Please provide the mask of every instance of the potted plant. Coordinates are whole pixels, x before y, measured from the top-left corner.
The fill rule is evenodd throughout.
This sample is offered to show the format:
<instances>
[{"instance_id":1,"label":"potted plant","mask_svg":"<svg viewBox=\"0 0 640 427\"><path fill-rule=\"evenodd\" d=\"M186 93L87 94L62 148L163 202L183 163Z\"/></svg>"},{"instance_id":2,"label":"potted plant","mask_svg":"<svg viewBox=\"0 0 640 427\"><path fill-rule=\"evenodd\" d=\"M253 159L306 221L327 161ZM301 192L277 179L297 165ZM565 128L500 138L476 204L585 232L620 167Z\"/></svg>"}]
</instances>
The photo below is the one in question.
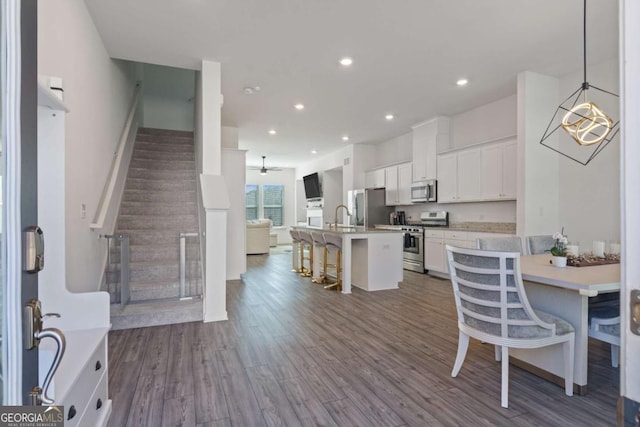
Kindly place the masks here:
<instances>
[{"instance_id":1,"label":"potted plant","mask_svg":"<svg viewBox=\"0 0 640 427\"><path fill-rule=\"evenodd\" d=\"M555 242L553 247L550 248L550 251L553 257L553 265L560 267L566 267L567 263L567 250L566 246L568 242L567 237L563 233L564 228L561 232L557 232L553 234L553 238Z\"/></svg>"}]
</instances>

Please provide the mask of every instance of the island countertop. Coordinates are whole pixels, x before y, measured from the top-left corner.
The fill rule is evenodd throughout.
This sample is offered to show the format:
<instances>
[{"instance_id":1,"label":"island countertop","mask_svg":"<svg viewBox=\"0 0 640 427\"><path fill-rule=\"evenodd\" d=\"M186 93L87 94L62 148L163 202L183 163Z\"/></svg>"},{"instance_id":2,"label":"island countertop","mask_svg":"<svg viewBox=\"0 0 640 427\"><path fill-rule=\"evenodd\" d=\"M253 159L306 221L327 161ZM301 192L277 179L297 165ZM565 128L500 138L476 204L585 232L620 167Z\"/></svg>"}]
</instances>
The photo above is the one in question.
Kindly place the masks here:
<instances>
[{"instance_id":1,"label":"island countertop","mask_svg":"<svg viewBox=\"0 0 640 427\"><path fill-rule=\"evenodd\" d=\"M330 227L325 227L321 228L304 226L292 226L293 229L308 230L308 231L323 232L337 234L371 234L394 233L403 233L403 230L381 229L368 227L358 226L341 226L339 225L337 229L332 226Z\"/></svg>"}]
</instances>

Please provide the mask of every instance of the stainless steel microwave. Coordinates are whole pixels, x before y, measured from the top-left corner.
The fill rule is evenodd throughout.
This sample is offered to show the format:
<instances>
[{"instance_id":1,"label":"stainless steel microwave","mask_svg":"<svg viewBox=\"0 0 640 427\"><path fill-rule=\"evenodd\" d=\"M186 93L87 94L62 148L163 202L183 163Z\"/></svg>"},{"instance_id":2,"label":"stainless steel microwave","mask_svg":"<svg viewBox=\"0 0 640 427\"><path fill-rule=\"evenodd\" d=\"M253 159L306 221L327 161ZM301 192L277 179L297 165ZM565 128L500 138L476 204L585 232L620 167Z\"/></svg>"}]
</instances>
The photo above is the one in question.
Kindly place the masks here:
<instances>
[{"instance_id":1,"label":"stainless steel microwave","mask_svg":"<svg viewBox=\"0 0 640 427\"><path fill-rule=\"evenodd\" d=\"M426 180L424 181L420 181L414 182L411 186L411 203L436 202L437 200L437 180Z\"/></svg>"}]
</instances>

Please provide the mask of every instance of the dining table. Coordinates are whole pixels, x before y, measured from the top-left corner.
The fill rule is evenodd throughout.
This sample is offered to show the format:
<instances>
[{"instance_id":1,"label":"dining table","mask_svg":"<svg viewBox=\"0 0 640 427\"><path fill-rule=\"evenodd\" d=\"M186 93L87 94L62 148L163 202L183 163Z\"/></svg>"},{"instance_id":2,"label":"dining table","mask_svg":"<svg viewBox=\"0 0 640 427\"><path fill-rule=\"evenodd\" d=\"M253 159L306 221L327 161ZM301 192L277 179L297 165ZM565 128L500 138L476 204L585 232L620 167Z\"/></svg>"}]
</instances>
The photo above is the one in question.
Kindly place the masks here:
<instances>
[{"instance_id":1,"label":"dining table","mask_svg":"<svg viewBox=\"0 0 640 427\"><path fill-rule=\"evenodd\" d=\"M526 293L532 307L562 318L572 324L575 329L574 392L583 395L587 393L588 361L588 321L589 299L605 293L618 292L620 288L620 264L595 265L579 267L557 267L552 264L550 254L521 256L521 273ZM514 364L561 385L564 385L563 362L563 352L561 346L550 346L537 349L510 349L510 360Z\"/></svg>"}]
</instances>

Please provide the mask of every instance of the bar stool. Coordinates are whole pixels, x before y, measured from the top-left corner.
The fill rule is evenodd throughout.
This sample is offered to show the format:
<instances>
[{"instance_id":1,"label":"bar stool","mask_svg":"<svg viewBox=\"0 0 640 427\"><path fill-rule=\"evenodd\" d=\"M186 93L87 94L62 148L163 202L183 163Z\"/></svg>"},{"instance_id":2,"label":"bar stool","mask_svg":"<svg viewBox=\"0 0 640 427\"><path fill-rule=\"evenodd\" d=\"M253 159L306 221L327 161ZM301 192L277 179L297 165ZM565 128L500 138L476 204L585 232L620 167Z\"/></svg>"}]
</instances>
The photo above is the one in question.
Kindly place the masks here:
<instances>
[{"instance_id":1,"label":"bar stool","mask_svg":"<svg viewBox=\"0 0 640 427\"><path fill-rule=\"evenodd\" d=\"M324 235L322 232L318 232L312 231L311 235L314 245L323 249L321 263L322 267L317 278L312 279L312 283L325 284L329 282L327 275L327 261L328 251Z\"/></svg>"},{"instance_id":2,"label":"bar stool","mask_svg":"<svg viewBox=\"0 0 640 427\"><path fill-rule=\"evenodd\" d=\"M342 244L343 240L341 236L335 234L329 233L324 233L324 237L327 251L330 249L336 249L336 261L335 263L336 279L335 283L329 284L323 287L328 290L342 291L342 267L341 263L342 253ZM324 274L327 275L326 268Z\"/></svg>"},{"instance_id":3,"label":"bar stool","mask_svg":"<svg viewBox=\"0 0 640 427\"><path fill-rule=\"evenodd\" d=\"M303 248L301 242L298 230L289 230L292 240L293 253L292 260L293 268L293 272L301 273L302 271ZM295 253L299 253L298 257Z\"/></svg>"},{"instance_id":4,"label":"bar stool","mask_svg":"<svg viewBox=\"0 0 640 427\"><path fill-rule=\"evenodd\" d=\"M311 236L310 232L299 230L299 234L301 250L301 254L300 265L302 270L301 275L304 277L313 277L313 240ZM306 245L308 248L308 252L309 256L307 257L304 256L304 248ZM305 270L304 263L305 260L309 261L309 268Z\"/></svg>"}]
</instances>

